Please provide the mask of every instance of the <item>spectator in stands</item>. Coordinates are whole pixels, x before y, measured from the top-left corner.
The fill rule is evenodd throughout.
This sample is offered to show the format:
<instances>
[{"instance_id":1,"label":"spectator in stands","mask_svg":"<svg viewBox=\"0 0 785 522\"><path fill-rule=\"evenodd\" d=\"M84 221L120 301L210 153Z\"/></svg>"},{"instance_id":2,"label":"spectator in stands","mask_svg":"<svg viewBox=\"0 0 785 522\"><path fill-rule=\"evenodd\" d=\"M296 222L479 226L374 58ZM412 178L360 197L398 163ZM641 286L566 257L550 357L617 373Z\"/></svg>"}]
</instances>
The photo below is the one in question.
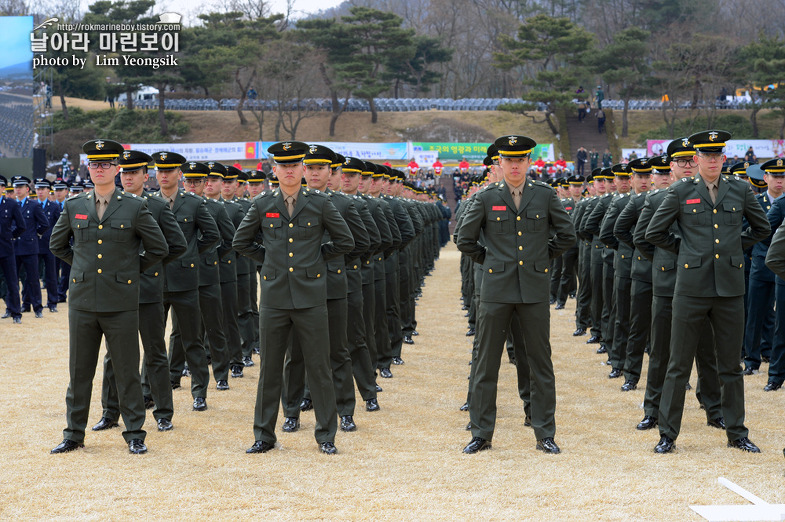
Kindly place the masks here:
<instances>
[{"instance_id":1,"label":"spectator in stands","mask_svg":"<svg viewBox=\"0 0 785 522\"><path fill-rule=\"evenodd\" d=\"M543 156L539 156L537 160L537 161L534 162L534 166L535 166L538 173L543 174L544 172L543 170L546 164L542 157Z\"/></svg>"},{"instance_id":2,"label":"spectator in stands","mask_svg":"<svg viewBox=\"0 0 785 522\"><path fill-rule=\"evenodd\" d=\"M592 172L598 167L599 163L599 153L595 150L597 149L593 147L589 155L590 165L590 171Z\"/></svg>"},{"instance_id":3,"label":"spectator in stands","mask_svg":"<svg viewBox=\"0 0 785 522\"><path fill-rule=\"evenodd\" d=\"M753 150L753 146L750 146L747 152L746 152L744 161L746 162L753 163L757 163L757 158Z\"/></svg>"},{"instance_id":4,"label":"spectator in stands","mask_svg":"<svg viewBox=\"0 0 785 522\"><path fill-rule=\"evenodd\" d=\"M555 166L559 169L563 170L567 169L567 164L563 157L563 154L559 154L559 159L555 162Z\"/></svg>"},{"instance_id":5,"label":"spectator in stands","mask_svg":"<svg viewBox=\"0 0 785 522\"><path fill-rule=\"evenodd\" d=\"M440 161L438 157L437 157L436 161L432 164L433 172L434 170L435 177L440 177L443 169L443 165Z\"/></svg>"},{"instance_id":6,"label":"spectator in stands","mask_svg":"<svg viewBox=\"0 0 785 522\"><path fill-rule=\"evenodd\" d=\"M584 175L584 170L585 164L588 159L588 152L584 147L580 147L577 152L576 157L576 174L582 176Z\"/></svg>"},{"instance_id":7,"label":"spectator in stands","mask_svg":"<svg viewBox=\"0 0 785 522\"><path fill-rule=\"evenodd\" d=\"M599 109L596 115L597 116L598 132L598 133L602 133L605 131L605 127L606 117L604 111L601 109Z\"/></svg>"},{"instance_id":8,"label":"spectator in stands","mask_svg":"<svg viewBox=\"0 0 785 522\"><path fill-rule=\"evenodd\" d=\"M467 161L465 157L463 157L461 162L459 164L459 168L462 174L463 173L468 173L468 172L470 165L468 161Z\"/></svg>"},{"instance_id":9,"label":"spectator in stands","mask_svg":"<svg viewBox=\"0 0 785 522\"><path fill-rule=\"evenodd\" d=\"M613 160L612 155L609 149L607 147L602 157L602 164L603 168L608 168L612 166L612 162Z\"/></svg>"}]
</instances>

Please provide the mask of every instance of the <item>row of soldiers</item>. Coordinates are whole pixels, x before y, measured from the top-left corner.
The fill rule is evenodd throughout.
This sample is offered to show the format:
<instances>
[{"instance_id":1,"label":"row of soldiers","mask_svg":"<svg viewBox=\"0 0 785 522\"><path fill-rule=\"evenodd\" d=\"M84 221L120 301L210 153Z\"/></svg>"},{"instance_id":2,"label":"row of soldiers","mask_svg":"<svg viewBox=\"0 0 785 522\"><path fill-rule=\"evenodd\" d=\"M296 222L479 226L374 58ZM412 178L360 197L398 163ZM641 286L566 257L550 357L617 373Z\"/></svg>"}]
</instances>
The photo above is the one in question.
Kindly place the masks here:
<instances>
[{"instance_id":1,"label":"row of soldiers","mask_svg":"<svg viewBox=\"0 0 785 522\"><path fill-rule=\"evenodd\" d=\"M405 182L402 172L388 167L341 156L326 147L298 142L277 143L269 148L274 164L270 190L263 190L265 175L259 171L246 172L215 162L190 161L173 151L148 155L108 140L94 140L84 146L95 191L67 200L50 242L53 253L72 265L69 304L71 355L71 380L67 397L67 425L63 441L52 453L68 452L82 446L100 335L107 339L102 400L104 414L94 430L113 428L122 415L126 429L123 434L132 453L145 453L144 408L152 407L159 431L172 430L172 390L180 386L185 367L190 376L194 411L205 411L210 365L218 390L228 390L230 377L239 378L258 352L261 364L254 428L256 442L249 453L269 451L275 443L274 429L280 402L284 405L286 432L299 429L299 411L313 407L317 415L316 436L321 451L332 455L338 416L342 431L354 431L355 383L369 411L379 411L377 377L392 378L391 365L402 364L402 343L413 344L416 333L415 302L439 252L438 224L444 216L429 194ZM141 278L122 257L130 242L142 255ZM154 164L159 191L145 193L149 164ZM138 328L144 350L144 391L139 373ZM170 308L173 322L168 355L163 334ZM107 183L118 174L122 190ZM150 214L156 230L146 230ZM135 334L127 335L129 318ZM104 317L111 312L129 317ZM246 183L250 198L242 197ZM98 321L88 328L81 322Z\"/></svg>"},{"instance_id":2,"label":"row of soldiers","mask_svg":"<svg viewBox=\"0 0 785 522\"><path fill-rule=\"evenodd\" d=\"M659 453L671 452L680 429L684 398L693 360L697 363L698 386L696 395L707 416L708 425L726 431L730 446L747 451L760 451L749 439L744 422L743 378L739 360L744 357L747 375L757 371L761 360L761 337L766 319L779 330L773 335L767 391L779 389L785 379L785 342L781 322L773 320L774 311L785 306L773 306L779 291L766 250L784 215L780 199L785 172L782 159L776 158L759 166L765 174L749 179L753 186L770 189L755 197L745 176L749 163L738 163L720 176L727 131L706 131L671 142L664 155L596 169L586 180L576 175L554 186L578 236L577 244L551 259L550 303L561 309L570 293L577 292L575 337L591 332L588 343L599 343L598 353L608 355L609 378L625 377L622 391L636 390L640 379L645 351L649 356L643 420L636 427L644 431L660 425L661 440L654 449ZM471 320L481 292L476 289L484 280L476 275L492 271L465 258L462 265L464 305ZM528 425L531 421L529 370L521 371L520 351L515 349L517 328L513 321L509 328L508 354L518 366L519 388ZM489 181L493 182L497 151L492 144L488 151ZM471 198L457 210L459 228L466 208L471 209ZM468 400L462 409L472 409L472 385ZM750 269L747 286L743 275L745 263ZM468 335L476 334L471 321ZM478 187L473 192L479 194L488 189Z\"/></svg>"}]
</instances>

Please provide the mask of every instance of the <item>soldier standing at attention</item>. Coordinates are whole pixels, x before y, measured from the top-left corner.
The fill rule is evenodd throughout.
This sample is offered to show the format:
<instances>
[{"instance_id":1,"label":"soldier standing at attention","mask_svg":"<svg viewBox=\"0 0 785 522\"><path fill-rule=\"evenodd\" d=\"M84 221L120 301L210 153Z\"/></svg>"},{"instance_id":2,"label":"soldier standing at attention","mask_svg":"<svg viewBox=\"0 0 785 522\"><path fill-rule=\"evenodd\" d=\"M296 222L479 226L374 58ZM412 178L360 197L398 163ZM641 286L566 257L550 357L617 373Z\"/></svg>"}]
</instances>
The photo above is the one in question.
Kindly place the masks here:
<instances>
[{"instance_id":1,"label":"soldier standing at attention","mask_svg":"<svg viewBox=\"0 0 785 522\"><path fill-rule=\"evenodd\" d=\"M57 305L59 300L57 270L56 265L56 259L49 249L49 241L52 229L57 220L62 209L58 202L49 200L51 185L49 181L43 178L35 179L36 194L38 201L49 224L47 231L38 238L39 261L43 261L44 269L44 277L47 294L47 306L50 312L54 313L57 312Z\"/></svg>"},{"instance_id":2,"label":"soldier standing at attention","mask_svg":"<svg viewBox=\"0 0 785 522\"><path fill-rule=\"evenodd\" d=\"M123 435L132 454L146 453L144 424L145 410L139 372L139 347L138 342L140 273L163 259L168 253L167 242L143 199L128 195L115 187L118 157L124 151L121 144L108 140L97 140L84 143L83 150L87 155L90 176L96 191L68 199L52 233L49 247L54 254L72 266L69 301L69 361L70 381L66 397L67 427L64 431L64 440L50 452L63 453L83 447L93 383L102 337L106 337L106 346L114 365L120 409L126 428Z\"/></svg>"},{"instance_id":3,"label":"soldier standing at attention","mask_svg":"<svg viewBox=\"0 0 785 522\"><path fill-rule=\"evenodd\" d=\"M483 266L485 272L478 310L478 350L471 402L469 406L473 438L463 451L470 454L490 448L495 426L498 373L508 326L513 315L518 316L524 336L526 356L530 366L532 392L531 401L531 421L537 441L537 449L549 453L560 453L555 441L555 384L549 339L550 324L548 268L551 260L572 246L576 239L573 225L555 192L543 183L525 179L531 163L530 153L537 144L527 136L503 136L496 140L504 180L477 194L473 205L467 210L458 235L457 247ZM483 233L485 246L478 242Z\"/></svg>"},{"instance_id":4,"label":"soldier standing at attention","mask_svg":"<svg viewBox=\"0 0 785 522\"><path fill-rule=\"evenodd\" d=\"M22 290L22 311L29 311L31 306L36 318L42 318L42 298L39 277L39 237L44 235L52 226L48 221L39 202L34 198L30 198L30 179L24 176L14 176L11 180L16 198L21 210L22 216L26 223L26 227L22 235L14 240L14 250L16 257L17 273L21 278L21 271L24 266L26 276Z\"/></svg>"},{"instance_id":5,"label":"soldier standing at attention","mask_svg":"<svg viewBox=\"0 0 785 522\"><path fill-rule=\"evenodd\" d=\"M744 425L744 384L739 361L739 348L743 343L744 325L737 319L744 317L743 298L744 292L743 251L769 236L770 227L766 216L747 183L732 177L720 176L726 142L732 135L724 131L706 131L690 136L689 141L696 151L697 175L674 183L652 219L644 238L655 245L678 253L676 282L674 294L670 357L661 398L659 421L661 439L654 449L658 454L671 452L680 431L684 402L685 390L702 329L696 328L707 316L714 331L716 356L722 392L722 409L725 420L728 446L751 452L760 452L759 448L748 439L748 430ZM681 235L680 240L668 229L673 222L678 223ZM742 230L742 217L747 218L750 228Z\"/></svg>"},{"instance_id":6,"label":"soldier standing at attention","mask_svg":"<svg viewBox=\"0 0 785 522\"><path fill-rule=\"evenodd\" d=\"M139 331L144 351L143 365L151 392L145 396L145 405L154 404L155 408L153 412L159 432L172 430L173 404L165 339L165 317L163 303L164 273L163 266L170 263L187 251L186 240L168 204L162 198L144 194L144 185L149 177L147 169L152 158L143 152L127 149L121 155L119 162L121 183L127 194L133 194L145 200L149 210L163 232L170 252L164 260L142 272L139 303ZM104 375L102 387L103 417L91 430L98 431L118 426L119 408L115 378L111 356L108 352L104 359Z\"/></svg>"},{"instance_id":7,"label":"soldier standing at attention","mask_svg":"<svg viewBox=\"0 0 785 522\"><path fill-rule=\"evenodd\" d=\"M279 188L256 197L236 233L233 242L234 249L262 263L260 325L261 363L255 410L254 427L255 443L246 453L263 453L273 449L276 441L275 428L281 395L283 368L290 332L296 335L303 351L316 417L315 435L321 452L328 454L338 453L334 442L337 425L337 409L331 374L328 318L327 313L327 260L346 254L355 246L350 230L326 194L300 187L304 171L303 162L308 146L300 141L273 144L267 151L273 155L275 175L279 182ZM323 239L325 231L329 233L329 242Z\"/></svg>"},{"instance_id":8,"label":"soldier standing at attention","mask_svg":"<svg viewBox=\"0 0 785 522\"><path fill-rule=\"evenodd\" d=\"M19 282L15 257L13 239L17 238L23 234L27 226L20 210L20 206L15 199L0 192L0 270L6 282L7 288L5 301L6 305L6 311L2 318L12 317L14 323L21 324L21 311L19 289ZM0 182L4 189L7 185L7 179L0 175Z\"/></svg>"}]
</instances>

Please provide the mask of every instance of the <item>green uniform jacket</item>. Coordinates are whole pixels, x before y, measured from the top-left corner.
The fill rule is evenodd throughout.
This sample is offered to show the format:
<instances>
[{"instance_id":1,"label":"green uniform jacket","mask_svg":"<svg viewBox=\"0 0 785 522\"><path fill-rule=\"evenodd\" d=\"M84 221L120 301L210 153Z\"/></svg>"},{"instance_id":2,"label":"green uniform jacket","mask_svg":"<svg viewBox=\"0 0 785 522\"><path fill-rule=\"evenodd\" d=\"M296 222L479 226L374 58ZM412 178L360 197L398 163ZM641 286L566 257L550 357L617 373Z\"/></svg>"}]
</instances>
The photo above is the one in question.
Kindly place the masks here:
<instances>
[{"instance_id":1,"label":"green uniform jacket","mask_svg":"<svg viewBox=\"0 0 785 522\"><path fill-rule=\"evenodd\" d=\"M618 241L614 233L614 227L620 214L629 201L630 194L616 194L611 201L603 219L600 231L600 238L607 248L614 250L614 275L619 277L630 278L632 266L633 248L627 244Z\"/></svg>"},{"instance_id":2,"label":"green uniform jacket","mask_svg":"<svg viewBox=\"0 0 785 522\"><path fill-rule=\"evenodd\" d=\"M207 209L206 204L201 197L183 190L179 190L175 197L175 201L172 210L188 244L186 252L174 262L164 266L166 277L164 291L173 292L178 292L198 289L199 283L199 254L207 250L217 243L220 238L217 226ZM153 194L167 200L159 191Z\"/></svg>"},{"instance_id":3,"label":"green uniform jacket","mask_svg":"<svg viewBox=\"0 0 785 522\"><path fill-rule=\"evenodd\" d=\"M507 182L494 183L475 195L475 201L465 214L458 236L458 248L478 263L482 264L485 271L480 297L482 301L502 303L535 303L549 300L549 271L550 261L572 246L577 239L571 220L553 189L546 184L536 181L526 181L517 213ZM484 246L478 242L483 231Z\"/></svg>"},{"instance_id":4,"label":"green uniform jacket","mask_svg":"<svg viewBox=\"0 0 785 522\"><path fill-rule=\"evenodd\" d=\"M652 290L654 296L663 297L673 297L676 279L676 267L677 255L671 251L656 247L645 240L645 233L657 209L669 192L665 189L656 189L647 195L636 226L633 239L637 249L652 262ZM670 229L676 238L680 239L678 224L673 223Z\"/></svg>"},{"instance_id":5,"label":"green uniform jacket","mask_svg":"<svg viewBox=\"0 0 785 522\"><path fill-rule=\"evenodd\" d=\"M265 306L278 309L298 309L315 307L326 303L326 260L349 253L355 245L350 230L326 194L301 188L297 198L293 214L290 218L280 189L256 197L236 233L233 242L233 249L262 263L261 272L261 299ZM329 234L329 241L323 243L325 229ZM257 234L261 234L261 244L257 240Z\"/></svg>"},{"instance_id":6,"label":"green uniform jacket","mask_svg":"<svg viewBox=\"0 0 785 522\"><path fill-rule=\"evenodd\" d=\"M142 198L146 200L148 209L159 226L168 244L169 253L163 261L149 268L142 273L140 296L139 302L144 304L162 302L165 276L163 267L183 255L187 250L188 245L182 232L167 202L160 197L149 195L143 195Z\"/></svg>"},{"instance_id":7,"label":"green uniform jacket","mask_svg":"<svg viewBox=\"0 0 785 522\"><path fill-rule=\"evenodd\" d=\"M141 273L163 259L169 253L166 240L147 207L145 200L116 188L102 219L98 219L94 197L91 193L78 195L67 200L51 235L49 248L53 254L71 265L69 292L69 309L92 312L110 312L133 311L138 309ZM73 236L73 246L69 243Z\"/></svg>"},{"instance_id":8,"label":"green uniform jacket","mask_svg":"<svg viewBox=\"0 0 785 522\"><path fill-rule=\"evenodd\" d=\"M337 256L327 261L327 299L339 299L346 298L348 290L348 284L346 270L347 264L351 263L353 269L359 269L359 256L370 248L370 239L352 198L343 194L328 189L324 192L331 201L349 228L354 240L355 248L344 256ZM323 242L329 241L329 233L325 231Z\"/></svg>"},{"instance_id":9,"label":"green uniform jacket","mask_svg":"<svg viewBox=\"0 0 785 522\"><path fill-rule=\"evenodd\" d=\"M645 239L656 246L678 253L675 294L696 297L724 297L741 296L745 294L743 250L768 237L770 226L766 216L747 183L736 177L719 176L717 202L713 206L707 188L700 175L676 181L669 189L668 193L653 216L645 235ZM681 241L668 229L673 222L679 223ZM747 217L750 228L742 230L742 217Z\"/></svg>"},{"instance_id":10,"label":"green uniform jacket","mask_svg":"<svg viewBox=\"0 0 785 522\"><path fill-rule=\"evenodd\" d=\"M613 232L620 242L626 245L633 250L631 278L637 280L651 283L652 279L652 268L651 261L634 245L634 234L637 222L641 213L648 192L641 192L643 193L631 195L626 205L619 215L613 228Z\"/></svg>"},{"instance_id":11,"label":"green uniform jacket","mask_svg":"<svg viewBox=\"0 0 785 522\"><path fill-rule=\"evenodd\" d=\"M220 236L220 240L213 246L205 251L200 253L199 276L199 286L219 285L222 279L219 264L220 260L232 253L232 243L235 231L236 230L226 211L223 200L216 200L204 198L207 209L217 226Z\"/></svg>"},{"instance_id":12,"label":"green uniform jacket","mask_svg":"<svg viewBox=\"0 0 785 522\"><path fill-rule=\"evenodd\" d=\"M222 255L219 262L220 278L220 283L236 282L239 271L239 258L248 259L243 256L238 256L231 246L236 228L240 225L245 214L242 206L238 203L232 200L228 200L220 199L224 206L229 221L232 225L231 229L232 233L229 239L223 239L223 246L226 246L226 253ZM228 230L228 223L226 227Z\"/></svg>"}]
</instances>

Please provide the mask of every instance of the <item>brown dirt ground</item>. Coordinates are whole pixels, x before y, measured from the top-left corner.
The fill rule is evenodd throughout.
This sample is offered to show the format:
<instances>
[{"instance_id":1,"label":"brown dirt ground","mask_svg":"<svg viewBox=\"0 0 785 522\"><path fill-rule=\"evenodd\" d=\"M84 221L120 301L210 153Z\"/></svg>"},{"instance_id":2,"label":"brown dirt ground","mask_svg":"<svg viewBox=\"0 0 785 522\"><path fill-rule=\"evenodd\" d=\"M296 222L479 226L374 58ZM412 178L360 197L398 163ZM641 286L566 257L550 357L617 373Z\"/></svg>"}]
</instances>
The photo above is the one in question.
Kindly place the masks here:
<instances>
[{"instance_id":1,"label":"brown dirt ground","mask_svg":"<svg viewBox=\"0 0 785 522\"><path fill-rule=\"evenodd\" d=\"M468 415L457 410L465 398L471 346L459 302L459 254L452 245L445 249L417 307L420 334L414 346L404 346L405 366L393 368L394 379L381 379L380 412L368 413L357 407L358 432L337 434L338 455L330 458L319 453L313 437L314 413L303 413L301 431L291 435L278 431L280 447L268 454L248 456L243 451L253 443L252 420L259 365L246 369L246 378L230 380L231 390L217 393L211 385L207 413L192 412L190 394L184 389L175 390L175 430L159 434L151 414L146 419L148 455L130 456L118 429L96 433L88 430L85 449L56 457L48 451L62 439L68 371L67 308L38 320L26 313L21 327L0 321L1 366L6 385L0 399L4 419L0 431L6 449L0 454L0 519L141 519L236 518L251 519L508 519L699 520L688 505L747 504L745 500L716 483L722 475L774 504L785 499L781 393L764 393L765 373L746 378L747 422L753 439L764 451L757 456L726 448L724 433L707 426L692 392L688 392L683 428L674 454L661 456L652 453L658 434L634 430L642 415L643 389L621 394L619 380L607 380L608 369L584 338L572 338L574 302L551 315L552 347L557 386L557 438L563 453L553 457L536 451L533 433L523 426L523 412L516 392L514 367L504 363L500 371L499 414L493 449L470 457L460 452L471 436L464 430ZM100 417L100 369L96 377L89 425Z\"/></svg>"}]
</instances>

